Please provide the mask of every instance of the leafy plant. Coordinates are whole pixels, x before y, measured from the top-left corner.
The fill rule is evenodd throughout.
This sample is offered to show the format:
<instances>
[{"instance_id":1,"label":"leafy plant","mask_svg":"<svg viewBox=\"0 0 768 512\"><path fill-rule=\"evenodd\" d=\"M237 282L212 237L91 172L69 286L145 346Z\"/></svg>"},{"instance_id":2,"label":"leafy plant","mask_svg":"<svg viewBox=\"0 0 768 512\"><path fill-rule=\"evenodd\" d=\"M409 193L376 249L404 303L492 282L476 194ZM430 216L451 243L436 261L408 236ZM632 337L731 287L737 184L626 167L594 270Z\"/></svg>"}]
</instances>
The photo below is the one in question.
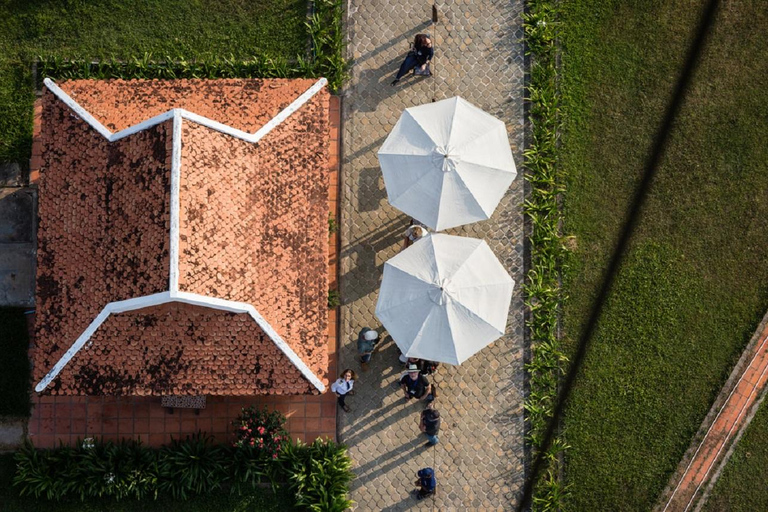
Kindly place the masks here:
<instances>
[{"instance_id":1,"label":"leafy plant","mask_svg":"<svg viewBox=\"0 0 768 512\"><path fill-rule=\"evenodd\" d=\"M346 447L329 440L316 439L311 445L305 445L299 441L283 450L279 457L284 476L288 479L288 485L296 496L296 504L316 512L342 512L354 504L347 497L349 483L355 477L351 470L351 461L346 452Z\"/></svg>"},{"instance_id":2,"label":"leafy plant","mask_svg":"<svg viewBox=\"0 0 768 512\"><path fill-rule=\"evenodd\" d=\"M229 473L225 453L221 446L213 444L210 436L198 433L183 441L173 440L171 444L162 448L159 453L158 467L159 473L159 491L168 493L177 499L186 499L193 494L204 494L220 488L222 483L228 479Z\"/></svg>"},{"instance_id":3,"label":"leafy plant","mask_svg":"<svg viewBox=\"0 0 768 512\"><path fill-rule=\"evenodd\" d=\"M329 235L330 235L337 232L338 230L338 225L336 219L333 215L333 214L329 212L328 219L328 227Z\"/></svg>"},{"instance_id":4,"label":"leafy plant","mask_svg":"<svg viewBox=\"0 0 768 512\"><path fill-rule=\"evenodd\" d=\"M241 414L232 423L235 428L236 441L232 444L236 449L256 452L259 457L269 457L276 460L279 453L290 437L284 426L286 419L279 411L270 411L266 408L260 409L252 406L248 408L243 408Z\"/></svg>"},{"instance_id":5,"label":"leafy plant","mask_svg":"<svg viewBox=\"0 0 768 512\"><path fill-rule=\"evenodd\" d=\"M214 445L209 437L199 433L158 449L149 448L136 441L127 440L116 443L88 439L72 447L64 446L49 450L39 450L27 442L15 455L16 471L13 480L21 495L58 501L77 497L83 502L108 498L158 499L162 494L183 501L194 495L206 495L231 483L231 491L250 491L266 477L274 487L286 483L294 493L297 506L316 511L343 511L352 504L347 498L349 483L353 477L346 448L331 441L318 440L310 445L291 441L283 427L285 419L280 413L257 410L252 407L244 410L235 424L262 425L279 448L276 452L251 447L250 441L239 445Z\"/></svg>"},{"instance_id":6,"label":"leafy plant","mask_svg":"<svg viewBox=\"0 0 768 512\"><path fill-rule=\"evenodd\" d=\"M338 290L329 290L328 295L328 309L334 309L340 305L341 301L340 296Z\"/></svg>"},{"instance_id":7,"label":"leafy plant","mask_svg":"<svg viewBox=\"0 0 768 512\"><path fill-rule=\"evenodd\" d=\"M524 15L524 29L529 53L532 58L528 96L530 104L531 144L524 154L527 171L526 176L532 192L523 206L531 224L530 244L531 263L524 288L530 316L527 324L531 341L531 360L526 366L530 381L530 391L524 405L530 425L528 439L535 453L543 449L544 433L552 418L559 382L569 361L562 349L558 329L561 304L565 298L561 290L560 275L565 268L567 251L561 231L562 219L560 196L564 191L562 171L557 165L558 132L561 121L557 86L556 45L556 4L548 0L536 0L529 3L529 12ZM559 481L561 458L568 446L557 437L545 453L545 466L534 487L533 508L539 511L560 510L567 496L567 488Z\"/></svg>"}]
</instances>

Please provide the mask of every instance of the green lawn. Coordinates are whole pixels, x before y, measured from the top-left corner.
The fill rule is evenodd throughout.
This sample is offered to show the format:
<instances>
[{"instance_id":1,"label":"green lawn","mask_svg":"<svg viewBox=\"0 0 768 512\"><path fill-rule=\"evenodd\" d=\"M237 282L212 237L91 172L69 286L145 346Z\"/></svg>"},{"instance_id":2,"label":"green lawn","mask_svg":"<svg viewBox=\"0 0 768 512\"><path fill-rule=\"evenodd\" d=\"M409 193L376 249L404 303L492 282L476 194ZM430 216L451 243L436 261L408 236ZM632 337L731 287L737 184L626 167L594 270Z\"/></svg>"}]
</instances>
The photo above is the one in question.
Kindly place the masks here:
<instances>
[{"instance_id":1,"label":"green lawn","mask_svg":"<svg viewBox=\"0 0 768 512\"><path fill-rule=\"evenodd\" d=\"M759 409L755 417L737 446L723 473L716 484L708 501L703 509L706 512L751 512L768 510L768 494L765 483L768 476L768 422L768 408L764 402Z\"/></svg>"},{"instance_id":2,"label":"green lawn","mask_svg":"<svg viewBox=\"0 0 768 512\"><path fill-rule=\"evenodd\" d=\"M563 425L567 442L566 479L573 493L567 510L650 511L768 305L768 150L765 141L768 130L768 46L764 30L768 25L768 13L762 0L743 0L724 4L663 158L632 242L574 388ZM565 309L566 342L572 350L595 295L630 198L666 106L704 2L691 0L620 1L596 0L566 0L562 2L563 86L567 116L562 141L561 165L569 175L565 204L566 228L575 248L564 284L570 298Z\"/></svg>"},{"instance_id":3,"label":"green lawn","mask_svg":"<svg viewBox=\"0 0 768 512\"><path fill-rule=\"evenodd\" d=\"M280 490L276 495L269 487L240 496L221 492L184 501L168 499L139 501L129 500L118 502L111 499L105 499L101 502L84 502L76 501L61 503L27 497L19 497L16 490L11 484L15 468L13 454L0 454L0 509L4 512L177 512L287 512L295 510L293 503L294 497L285 490Z\"/></svg>"},{"instance_id":4,"label":"green lawn","mask_svg":"<svg viewBox=\"0 0 768 512\"><path fill-rule=\"evenodd\" d=\"M32 60L38 55L95 59L106 57L129 59L150 52L158 58L204 59L218 56L244 58L254 55L267 55L291 59L305 54L308 33L305 28L307 0L39 0L0 0L0 161L27 161L30 151L33 95L30 68Z\"/></svg>"},{"instance_id":5,"label":"green lawn","mask_svg":"<svg viewBox=\"0 0 768 512\"><path fill-rule=\"evenodd\" d=\"M0 416L28 416L30 405L29 390L30 369L27 354L29 342L26 320L23 309L13 308L0 308L0 354L4 354L0 359L0 391L2 395L0 402Z\"/></svg>"}]
</instances>

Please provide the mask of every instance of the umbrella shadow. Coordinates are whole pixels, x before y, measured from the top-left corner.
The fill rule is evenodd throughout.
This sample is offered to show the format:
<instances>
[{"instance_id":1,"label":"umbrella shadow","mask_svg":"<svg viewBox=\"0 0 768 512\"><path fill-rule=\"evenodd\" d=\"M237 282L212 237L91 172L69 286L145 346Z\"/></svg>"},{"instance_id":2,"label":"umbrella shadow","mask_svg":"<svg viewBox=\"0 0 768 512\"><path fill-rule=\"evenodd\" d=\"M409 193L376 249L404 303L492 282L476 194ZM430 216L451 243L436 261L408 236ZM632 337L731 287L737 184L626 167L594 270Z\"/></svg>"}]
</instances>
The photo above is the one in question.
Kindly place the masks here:
<instances>
[{"instance_id":1,"label":"umbrella shadow","mask_svg":"<svg viewBox=\"0 0 768 512\"><path fill-rule=\"evenodd\" d=\"M340 259L348 258L352 260L350 269L341 275L341 292L342 304L346 305L354 302L377 290L379 286L382 264L377 264L377 254L395 245L402 243L402 234L408 226L409 218L403 215L397 219L384 224L377 230L371 232L360 238L352 245L342 248Z\"/></svg>"},{"instance_id":2,"label":"umbrella shadow","mask_svg":"<svg viewBox=\"0 0 768 512\"><path fill-rule=\"evenodd\" d=\"M382 175L380 168L377 166L364 168L360 171L358 179L358 186L357 209L360 212L366 212L378 210L381 206L381 201L387 197Z\"/></svg>"}]
</instances>

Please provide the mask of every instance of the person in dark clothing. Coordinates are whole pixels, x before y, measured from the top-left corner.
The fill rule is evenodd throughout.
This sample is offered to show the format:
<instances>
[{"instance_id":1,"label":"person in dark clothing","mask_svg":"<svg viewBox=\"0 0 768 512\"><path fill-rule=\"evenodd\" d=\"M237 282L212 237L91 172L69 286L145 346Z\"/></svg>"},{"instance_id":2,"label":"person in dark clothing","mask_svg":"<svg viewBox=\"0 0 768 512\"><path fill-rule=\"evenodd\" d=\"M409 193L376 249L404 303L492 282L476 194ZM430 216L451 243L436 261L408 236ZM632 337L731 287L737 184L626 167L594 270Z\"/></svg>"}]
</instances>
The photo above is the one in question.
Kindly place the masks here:
<instances>
[{"instance_id":1,"label":"person in dark clothing","mask_svg":"<svg viewBox=\"0 0 768 512\"><path fill-rule=\"evenodd\" d=\"M407 73L418 66L421 71L425 71L434 54L431 40L426 34L418 34L415 36L413 49L411 49L400 67L395 79L391 83L392 86L396 85Z\"/></svg>"},{"instance_id":2,"label":"person in dark clothing","mask_svg":"<svg viewBox=\"0 0 768 512\"><path fill-rule=\"evenodd\" d=\"M410 400L412 398L423 399L431 402L432 397L431 393L432 389L426 377L420 373L419 367L415 364L409 364L407 374L400 379L401 389L403 390L406 400Z\"/></svg>"},{"instance_id":3,"label":"person in dark clothing","mask_svg":"<svg viewBox=\"0 0 768 512\"><path fill-rule=\"evenodd\" d=\"M440 415L439 411L434 408L434 403L430 402L421 414L419 427L421 432L427 437L428 441L424 446L429 447L435 446L439 442L438 435L441 423Z\"/></svg>"},{"instance_id":4,"label":"person in dark clothing","mask_svg":"<svg viewBox=\"0 0 768 512\"><path fill-rule=\"evenodd\" d=\"M361 366L363 371L367 371L369 367L369 363L373 353L376 344L379 340L379 335L377 331L371 328L365 327L359 333L357 341L358 354L360 355Z\"/></svg>"},{"instance_id":5,"label":"person in dark clothing","mask_svg":"<svg viewBox=\"0 0 768 512\"><path fill-rule=\"evenodd\" d=\"M433 469L429 467L419 470L417 473L418 478L414 484L420 487L416 496L419 500L431 495L435 493L437 484L435 474Z\"/></svg>"}]
</instances>

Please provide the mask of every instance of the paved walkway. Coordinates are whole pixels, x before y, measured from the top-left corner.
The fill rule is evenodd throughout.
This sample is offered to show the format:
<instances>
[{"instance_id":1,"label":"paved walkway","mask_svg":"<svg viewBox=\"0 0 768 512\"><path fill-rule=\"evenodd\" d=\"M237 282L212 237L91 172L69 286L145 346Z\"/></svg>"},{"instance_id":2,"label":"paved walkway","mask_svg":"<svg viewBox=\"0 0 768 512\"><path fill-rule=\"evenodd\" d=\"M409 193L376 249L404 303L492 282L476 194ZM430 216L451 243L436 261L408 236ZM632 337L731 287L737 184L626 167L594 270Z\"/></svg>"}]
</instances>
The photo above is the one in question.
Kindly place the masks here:
<instances>
[{"instance_id":1,"label":"paved walkway","mask_svg":"<svg viewBox=\"0 0 768 512\"><path fill-rule=\"evenodd\" d=\"M439 24L430 26L431 2L421 4L403 0L351 0L348 9L349 52L354 61L342 108L341 269L340 367L351 367L360 374L357 395L348 400L352 413L339 413L339 439L349 445L357 479L353 482L351 498L356 501L356 510L388 511L417 509L462 510L511 510L517 502L523 481L523 305L519 286L523 279L523 179L519 176L490 220L449 232L485 239L518 284L511 306L506 336L459 367L441 367L436 378L442 392L436 403L443 417L440 445L431 449L423 448L418 428L419 404L406 404L394 385L400 374L395 345L386 339L373 358L370 370L362 374L355 352L355 337L362 326L382 327L373 314L384 262L400 250L408 218L388 205L376 153L404 108L459 95L506 122L517 166L522 169L523 123L523 94L522 1L464 0L437 2ZM406 78L397 88L389 85L416 32L433 33L436 55L432 68L437 76L427 79ZM418 468L434 466L439 483L437 497L419 503L410 495Z\"/></svg>"},{"instance_id":2,"label":"paved walkway","mask_svg":"<svg viewBox=\"0 0 768 512\"><path fill-rule=\"evenodd\" d=\"M768 313L763 320L720 393L668 485L661 501L654 509L658 512L684 512L700 510L731 454L732 449L741 437L755 413L765 392L768 381Z\"/></svg>"}]
</instances>

